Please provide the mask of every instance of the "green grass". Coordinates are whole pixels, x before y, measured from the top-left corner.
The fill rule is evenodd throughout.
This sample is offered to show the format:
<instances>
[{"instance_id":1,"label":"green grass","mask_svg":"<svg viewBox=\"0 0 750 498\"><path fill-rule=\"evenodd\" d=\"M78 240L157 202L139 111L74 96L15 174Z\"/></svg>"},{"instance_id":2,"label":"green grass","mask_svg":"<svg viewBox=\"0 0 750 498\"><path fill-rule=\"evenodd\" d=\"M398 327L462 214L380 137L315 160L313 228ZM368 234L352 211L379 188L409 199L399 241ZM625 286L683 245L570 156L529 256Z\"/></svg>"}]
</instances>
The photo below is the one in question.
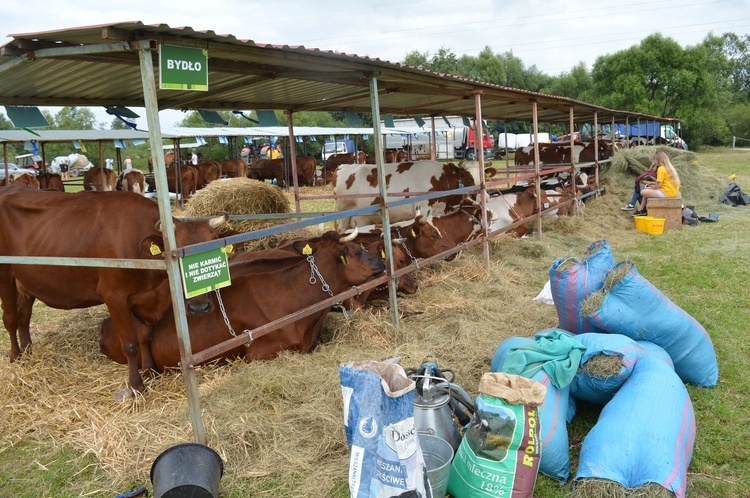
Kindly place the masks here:
<instances>
[{"instance_id":1,"label":"green grass","mask_svg":"<svg viewBox=\"0 0 750 498\"><path fill-rule=\"evenodd\" d=\"M661 236L648 236L631 232L613 248L618 260L628 259L634 262L641 273L703 325L711 336L717 354L720 371L719 385L711 389L688 386L696 417L697 427L695 446L688 474L688 495L692 498L750 497L750 344L748 340L750 264L750 206L734 208L717 204L697 203L699 215L704 216L709 210L719 212L720 222L670 231ZM61 444L46 434L31 434L19 442L0 435L0 496L43 497L111 496L147 483L133 482L115 489L94 456ZM728 183L726 176L736 174L736 182L750 193L750 152L724 149L709 149L699 153L700 162ZM599 407L580 405L570 428L571 455L574 474L582 441L598 416ZM544 498L567 497L571 491L570 482L564 486L540 474L533 497ZM262 478L263 496L306 496L287 482L271 476ZM250 489L258 490L257 484L247 487L240 481L230 488L222 486L222 497L250 496ZM343 498L349 495L346 481L335 482L331 496ZM1 399L3 405L13 400Z\"/></svg>"}]
</instances>

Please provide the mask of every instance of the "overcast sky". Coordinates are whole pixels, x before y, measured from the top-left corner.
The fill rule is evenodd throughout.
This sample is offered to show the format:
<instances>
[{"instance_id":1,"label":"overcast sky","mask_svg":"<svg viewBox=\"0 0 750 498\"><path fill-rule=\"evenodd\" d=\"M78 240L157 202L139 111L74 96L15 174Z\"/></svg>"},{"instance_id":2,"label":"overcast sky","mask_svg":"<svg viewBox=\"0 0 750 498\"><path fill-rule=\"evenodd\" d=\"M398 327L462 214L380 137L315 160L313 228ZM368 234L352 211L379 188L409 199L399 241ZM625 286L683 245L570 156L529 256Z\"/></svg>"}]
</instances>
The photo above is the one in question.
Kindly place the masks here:
<instances>
[{"instance_id":1,"label":"overcast sky","mask_svg":"<svg viewBox=\"0 0 750 498\"><path fill-rule=\"evenodd\" d=\"M527 67L533 65L546 74L557 75L566 72L582 60L590 70L597 57L616 52L637 44L648 35L658 32L685 47L698 44L711 32L718 35L728 32L744 35L750 32L750 0L635 0L631 1L531 0L362 0L346 2L327 0L279 0L272 2L237 0L173 0L150 2L108 2L100 0L2 0L0 11L0 44L10 42L8 35L116 22L141 21L148 24L161 23L174 27L188 26L199 31L209 30L260 43L299 45L397 61L413 50L433 54L443 47L458 55L476 55L488 45L496 54L512 51ZM161 112L162 126L171 126L183 117L181 112ZM111 117L96 109L97 117L109 124Z\"/></svg>"}]
</instances>

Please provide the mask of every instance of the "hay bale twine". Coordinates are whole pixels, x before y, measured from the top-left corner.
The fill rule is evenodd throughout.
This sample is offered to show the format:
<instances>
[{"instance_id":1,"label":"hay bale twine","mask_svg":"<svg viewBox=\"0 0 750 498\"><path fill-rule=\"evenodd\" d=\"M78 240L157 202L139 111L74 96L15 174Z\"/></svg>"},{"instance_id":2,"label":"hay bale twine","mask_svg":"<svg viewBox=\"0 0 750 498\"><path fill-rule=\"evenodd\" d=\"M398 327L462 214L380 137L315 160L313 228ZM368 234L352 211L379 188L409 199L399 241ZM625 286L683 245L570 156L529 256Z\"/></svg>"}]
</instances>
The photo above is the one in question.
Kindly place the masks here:
<instances>
[{"instance_id":1,"label":"hay bale twine","mask_svg":"<svg viewBox=\"0 0 750 498\"><path fill-rule=\"evenodd\" d=\"M234 215L289 213L291 210L289 201L280 189L267 183L256 180L241 177L214 181L199 191L187 201L181 214L186 217L218 216L223 214ZM232 230L243 233L265 229L285 223L289 221L285 219L263 219L231 220L217 228L218 232L222 233ZM278 241L289 236L284 234L277 234L272 236L252 240L243 244L242 250L250 251L275 247Z\"/></svg>"}]
</instances>

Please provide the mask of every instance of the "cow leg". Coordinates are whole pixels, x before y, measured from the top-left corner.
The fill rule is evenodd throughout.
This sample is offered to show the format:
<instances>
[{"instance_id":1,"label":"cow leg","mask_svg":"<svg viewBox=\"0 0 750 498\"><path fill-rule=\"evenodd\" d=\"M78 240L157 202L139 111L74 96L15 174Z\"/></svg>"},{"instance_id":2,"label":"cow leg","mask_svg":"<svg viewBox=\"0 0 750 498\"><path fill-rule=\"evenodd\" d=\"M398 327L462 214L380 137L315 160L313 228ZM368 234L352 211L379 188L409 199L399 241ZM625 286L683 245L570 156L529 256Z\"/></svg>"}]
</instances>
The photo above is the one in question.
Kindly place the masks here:
<instances>
[{"instance_id":1,"label":"cow leg","mask_svg":"<svg viewBox=\"0 0 750 498\"><path fill-rule=\"evenodd\" d=\"M0 300L2 305L3 317L3 323L9 335L11 349L10 350L10 361L12 362L16 360L20 357L21 353L17 337L17 326L18 322L17 311L17 302L18 294L15 281L10 273L10 269L7 266L0 271Z\"/></svg>"},{"instance_id":2,"label":"cow leg","mask_svg":"<svg viewBox=\"0 0 750 498\"><path fill-rule=\"evenodd\" d=\"M151 349L151 344L153 336L153 327L143 323L133 316L133 322L137 330L137 334L140 354L140 365L142 369L146 371L147 375L152 376L153 373L157 371Z\"/></svg>"},{"instance_id":3,"label":"cow leg","mask_svg":"<svg viewBox=\"0 0 750 498\"><path fill-rule=\"evenodd\" d=\"M23 352L27 350L31 345L30 324L35 298L24 292L19 289L17 296L17 314L18 336L20 340L20 351Z\"/></svg>"},{"instance_id":4,"label":"cow leg","mask_svg":"<svg viewBox=\"0 0 750 498\"><path fill-rule=\"evenodd\" d=\"M139 352L139 342L136 327L136 321L128 310L121 307L111 306L108 302L107 305L115 330L116 334L119 339L126 357L128 366L128 383L129 387L139 392L145 391L145 386L139 372L138 366Z\"/></svg>"}]
</instances>

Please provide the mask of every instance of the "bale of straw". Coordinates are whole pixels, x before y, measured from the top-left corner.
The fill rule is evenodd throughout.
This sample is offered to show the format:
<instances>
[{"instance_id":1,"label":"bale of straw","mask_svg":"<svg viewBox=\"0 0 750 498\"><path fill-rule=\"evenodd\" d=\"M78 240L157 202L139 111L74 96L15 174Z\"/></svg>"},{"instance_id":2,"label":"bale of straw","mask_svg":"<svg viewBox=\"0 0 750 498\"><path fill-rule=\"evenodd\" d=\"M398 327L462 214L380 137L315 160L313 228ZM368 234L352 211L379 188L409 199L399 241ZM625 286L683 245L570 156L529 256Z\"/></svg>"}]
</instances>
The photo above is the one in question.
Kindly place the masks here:
<instances>
[{"instance_id":1,"label":"bale of straw","mask_svg":"<svg viewBox=\"0 0 750 498\"><path fill-rule=\"evenodd\" d=\"M287 213L291 211L289 202L281 189L261 181L244 178L232 178L212 182L188 200L182 213L186 217L217 216L223 214L238 215ZM264 229L282 224L289 221L284 219L269 219L231 220L218 228L219 233L231 230L243 233ZM246 242L243 247L244 250L253 250L274 247L280 239L287 237L280 234Z\"/></svg>"}]
</instances>

